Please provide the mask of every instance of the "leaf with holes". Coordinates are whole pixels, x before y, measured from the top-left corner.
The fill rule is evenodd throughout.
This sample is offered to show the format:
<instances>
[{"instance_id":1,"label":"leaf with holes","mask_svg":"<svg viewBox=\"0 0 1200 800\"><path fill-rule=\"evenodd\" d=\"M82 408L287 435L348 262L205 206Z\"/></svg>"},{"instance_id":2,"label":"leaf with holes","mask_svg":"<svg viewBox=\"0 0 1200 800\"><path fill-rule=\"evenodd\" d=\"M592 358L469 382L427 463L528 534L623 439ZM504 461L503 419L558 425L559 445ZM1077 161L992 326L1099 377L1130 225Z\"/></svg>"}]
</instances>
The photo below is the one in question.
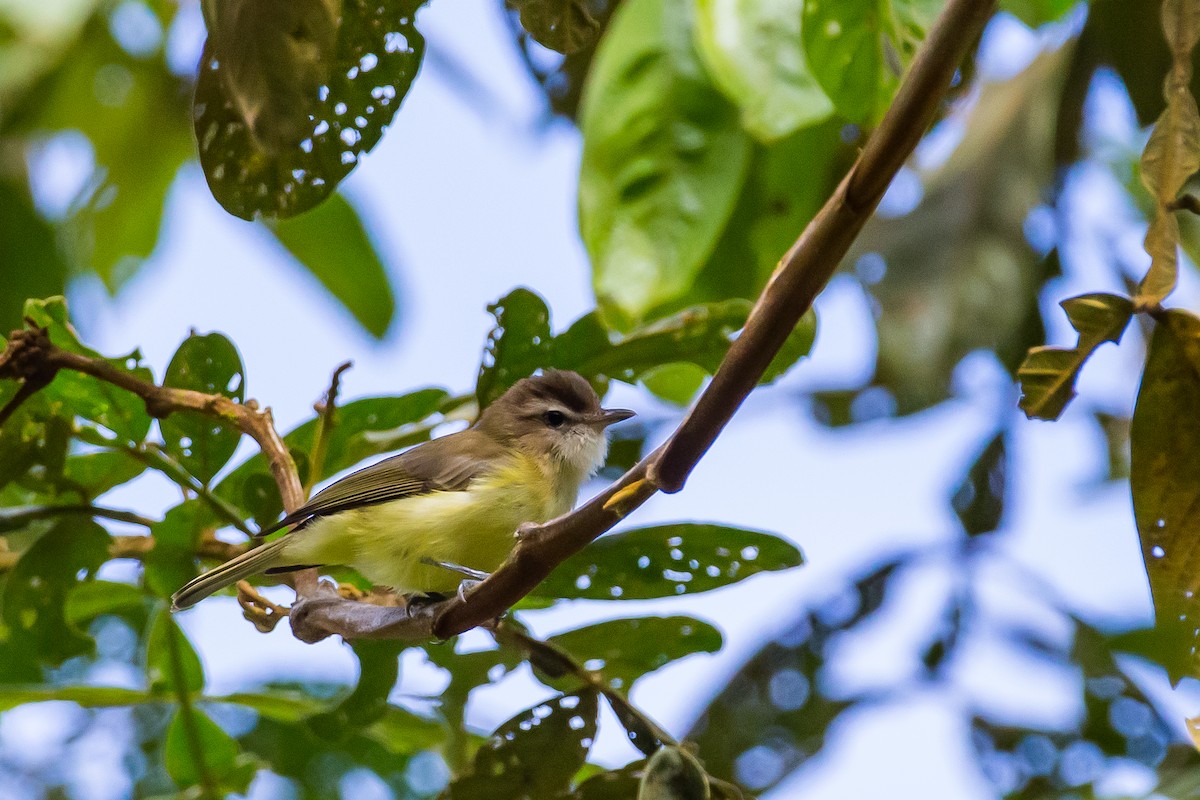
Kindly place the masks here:
<instances>
[{"instance_id":1,"label":"leaf with holes","mask_svg":"<svg viewBox=\"0 0 1200 800\"><path fill-rule=\"evenodd\" d=\"M1190 666L1188 675L1200 676L1200 658L1196 657L1200 639L1195 632L1200 626L1200 578L1194 566L1200 534L1200 523L1194 511L1200 501L1200 486L1195 479L1200 473L1200 420L1194 410L1200 407L1200 318L1180 310L1168 310L1153 335L1131 426L1131 486L1135 515L1156 612L1156 629ZM1171 678L1176 682L1183 676L1173 669Z\"/></svg>"},{"instance_id":2,"label":"leaf with holes","mask_svg":"<svg viewBox=\"0 0 1200 800\"><path fill-rule=\"evenodd\" d=\"M813 76L806 61L801 34L804 0L700 0L696 7L695 35L697 48L714 80L728 98L740 107L744 127L761 142L771 142L832 116L833 105Z\"/></svg>"},{"instance_id":3,"label":"leaf with holes","mask_svg":"<svg viewBox=\"0 0 1200 800\"><path fill-rule=\"evenodd\" d=\"M93 641L68 622L64 615L65 600L70 592L80 581L77 574L93 574L108 557L109 534L93 521L78 517L68 517L60 520L25 551L9 574L2 594L2 620L8 628L8 638L35 655L42 662L56 666L69 658L91 652Z\"/></svg>"},{"instance_id":4,"label":"leaf with holes","mask_svg":"<svg viewBox=\"0 0 1200 800\"><path fill-rule=\"evenodd\" d=\"M790 543L768 533L711 524L679 523L635 529L602 537L558 567L533 593L536 597L609 600L647 599L704 592L734 583L761 572L782 570L798 566L804 561L800 550Z\"/></svg>"},{"instance_id":5,"label":"leaf with holes","mask_svg":"<svg viewBox=\"0 0 1200 800\"><path fill-rule=\"evenodd\" d=\"M298 218L270 222L265 225L279 242L305 268L350 312L364 329L376 338L383 338L392 323L395 310L395 300L391 282L380 254L354 206L339 194L334 194L314 210Z\"/></svg>"},{"instance_id":6,"label":"leaf with holes","mask_svg":"<svg viewBox=\"0 0 1200 800\"><path fill-rule=\"evenodd\" d=\"M587 0L511 0L511 4L518 10L522 27L541 45L564 54L576 53L594 43L600 34L600 24L591 11Z\"/></svg>"},{"instance_id":7,"label":"leaf with holes","mask_svg":"<svg viewBox=\"0 0 1200 800\"><path fill-rule=\"evenodd\" d=\"M627 0L618 6L589 71L579 120L584 139L579 192L580 231L591 261L597 299L610 325L624 331L653 315L653 310L686 294L712 251L734 207L749 164L750 140L739 124L737 110L708 81L691 43L692 8L688 0Z\"/></svg>"},{"instance_id":8,"label":"leaf with holes","mask_svg":"<svg viewBox=\"0 0 1200 800\"><path fill-rule=\"evenodd\" d=\"M565 650L588 669L602 673L609 686L627 692L637 679L674 661L695 653L714 653L722 646L722 634L711 624L687 616L647 617L610 620L552 636L549 641Z\"/></svg>"},{"instance_id":9,"label":"leaf with holes","mask_svg":"<svg viewBox=\"0 0 1200 800\"><path fill-rule=\"evenodd\" d=\"M257 138L245 113L248 105L232 96L229 86L246 82L227 78L214 39L205 44L192 109L202 168L214 197L230 213L248 220L258 216L287 217L302 213L324 200L365 154L377 144L416 75L424 50L424 40L413 24L419 2L406 0L343 0L330 63L315 59L311 73L298 83L287 82L287 95L303 97L298 106L275 102L277 94L270 84L264 85L260 95L272 98L274 108L292 108L274 129L280 134ZM267 48L262 58L287 60L287 56ZM271 3L259 9L269 17L279 10ZM235 39L251 35L242 29L230 33ZM277 49L287 36L264 46ZM313 0L307 0L305 7L317 8ZM296 146L278 146L295 140Z\"/></svg>"},{"instance_id":10,"label":"leaf with holes","mask_svg":"<svg viewBox=\"0 0 1200 800\"><path fill-rule=\"evenodd\" d=\"M164 380L164 386L223 396L240 403L244 396L244 368L236 347L223 334L213 332L202 336L193 334L183 341L169 363ZM166 450L189 472L206 485L228 461L235 451L242 434L232 423L188 411L177 411L159 422Z\"/></svg>"},{"instance_id":11,"label":"leaf with holes","mask_svg":"<svg viewBox=\"0 0 1200 800\"><path fill-rule=\"evenodd\" d=\"M442 796L447 800L517 800L521 798L553 797L569 788L571 779L583 764L596 733L599 694L593 690L584 690L576 693L560 695L521 713L501 725L476 753L473 774L454 781Z\"/></svg>"},{"instance_id":12,"label":"leaf with holes","mask_svg":"<svg viewBox=\"0 0 1200 800\"><path fill-rule=\"evenodd\" d=\"M495 325L489 335L476 386L476 395L480 408L484 408L519 380L532 374L534 370L547 365L551 342L549 308L540 296L526 288L518 288L488 307L495 320Z\"/></svg>"},{"instance_id":13,"label":"leaf with holes","mask_svg":"<svg viewBox=\"0 0 1200 800\"><path fill-rule=\"evenodd\" d=\"M1061 303L1072 325L1079 335L1076 347L1069 349L1045 346L1032 348L1016 374L1023 390L1019 405L1029 418L1057 419L1075 394L1074 386L1080 369L1095 350L1105 342L1118 343L1133 314L1133 302L1127 298L1109 294L1095 293L1068 299Z\"/></svg>"},{"instance_id":14,"label":"leaf with holes","mask_svg":"<svg viewBox=\"0 0 1200 800\"><path fill-rule=\"evenodd\" d=\"M1190 0L1163 0L1161 11L1163 28L1172 54L1172 65L1164 81L1163 94L1168 104L1156 122L1141 159L1141 180L1155 202L1155 211L1145 239L1145 248L1153 261L1138 289L1139 299L1154 303L1160 302L1175 289L1178 273L1179 226L1171 206L1187 181L1200 167L1200 113L1189 86L1192 76L1192 51L1200 37L1200 7Z\"/></svg>"}]
</instances>

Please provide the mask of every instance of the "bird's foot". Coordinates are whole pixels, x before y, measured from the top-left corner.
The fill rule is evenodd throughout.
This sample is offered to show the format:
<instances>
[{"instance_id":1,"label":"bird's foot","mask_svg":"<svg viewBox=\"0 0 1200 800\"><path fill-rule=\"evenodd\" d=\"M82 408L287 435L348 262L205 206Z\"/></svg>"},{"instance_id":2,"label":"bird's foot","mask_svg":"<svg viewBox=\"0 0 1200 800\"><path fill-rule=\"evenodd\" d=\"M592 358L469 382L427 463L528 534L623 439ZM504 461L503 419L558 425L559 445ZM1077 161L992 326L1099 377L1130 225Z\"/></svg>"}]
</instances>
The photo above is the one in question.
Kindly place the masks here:
<instances>
[{"instance_id":1,"label":"bird's foot","mask_svg":"<svg viewBox=\"0 0 1200 800\"><path fill-rule=\"evenodd\" d=\"M482 582L479 580L465 579L459 583L457 591L457 597L461 602L465 602L467 594Z\"/></svg>"},{"instance_id":2,"label":"bird's foot","mask_svg":"<svg viewBox=\"0 0 1200 800\"><path fill-rule=\"evenodd\" d=\"M423 564L440 568L463 575L477 582L486 579L489 575L489 573L471 568L451 562L440 561L429 557L422 557L419 561Z\"/></svg>"}]
</instances>

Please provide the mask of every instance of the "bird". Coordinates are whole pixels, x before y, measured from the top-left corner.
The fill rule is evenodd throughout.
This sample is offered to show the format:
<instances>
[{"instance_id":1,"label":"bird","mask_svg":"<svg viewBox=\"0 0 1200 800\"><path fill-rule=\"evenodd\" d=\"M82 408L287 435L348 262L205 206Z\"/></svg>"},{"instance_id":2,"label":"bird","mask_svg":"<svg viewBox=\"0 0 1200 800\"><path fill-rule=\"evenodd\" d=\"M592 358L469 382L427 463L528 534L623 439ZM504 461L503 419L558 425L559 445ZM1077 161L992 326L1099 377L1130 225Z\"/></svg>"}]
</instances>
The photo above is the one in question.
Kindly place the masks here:
<instances>
[{"instance_id":1,"label":"bird","mask_svg":"<svg viewBox=\"0 0 1200 800\"><path fill-rule=\"evenodd\" d=\"M340 565L350 566L376 585L402 595L442 596L460 589L461 573L482 576L498 567L515 544L515 533L522 524L543 522L571 511L583 482L603 464L608 451L608 427L635 415L632 410L602 408L598 395L586 379L572 371L548 370L518 381L482 411L476 422L467 429L429 441L352 473L321 490L304 505L258 533L262 537L290 526L291 531L203 573L172 595L172 610L187 609L215 592L255 574L287 572L315 566Z\"/></svg>"}]
</instances>

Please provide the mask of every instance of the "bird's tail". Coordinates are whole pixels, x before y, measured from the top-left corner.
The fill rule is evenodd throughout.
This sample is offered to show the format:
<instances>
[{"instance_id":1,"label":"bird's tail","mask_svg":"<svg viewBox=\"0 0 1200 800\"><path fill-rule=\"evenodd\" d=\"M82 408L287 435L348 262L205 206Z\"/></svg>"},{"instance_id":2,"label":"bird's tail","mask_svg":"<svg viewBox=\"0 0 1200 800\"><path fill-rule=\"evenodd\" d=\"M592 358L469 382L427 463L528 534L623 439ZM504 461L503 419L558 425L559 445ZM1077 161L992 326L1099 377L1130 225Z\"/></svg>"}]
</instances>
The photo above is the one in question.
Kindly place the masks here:
<instances>
[{"instance_id":1,"label":"bird's tail","mask_svg":"<svg viewBox=\"0 0 1200 800\"><path fill-rule=\"evenodd\" d=\"M210 595L249 576L262 572L276 564L287 539L281 538L250 550L200 575L185 585L172 596L172 610L180 610L188 608Z\"/></svg>"}]
</instances>

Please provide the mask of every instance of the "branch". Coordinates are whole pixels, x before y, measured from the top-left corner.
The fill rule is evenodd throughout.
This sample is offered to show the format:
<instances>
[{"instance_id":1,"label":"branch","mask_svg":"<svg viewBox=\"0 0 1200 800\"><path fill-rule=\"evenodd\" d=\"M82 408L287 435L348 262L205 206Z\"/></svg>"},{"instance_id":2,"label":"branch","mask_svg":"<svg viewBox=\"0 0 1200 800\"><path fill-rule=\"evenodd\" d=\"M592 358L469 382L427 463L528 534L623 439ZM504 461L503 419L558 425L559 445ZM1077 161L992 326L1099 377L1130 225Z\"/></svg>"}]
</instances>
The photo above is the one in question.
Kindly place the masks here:
<instances>
[{"instance_id":1,"label":"branch","mask_svg":"<svg viewBox=\"0 0 1200 800\"><path fill-rule=\"evenodd\" d=\"M995 10L996 0L950 0L925 41L889 110L847 176L783 258L708 387L671 438L610 487L572 513L541 525L522 526L514 549L501 567L466 596L414 609L379 608L339 600L331 589L299 600L290 613L293 632L304 641L315 641L335 633L347 638L447 638L497 618L540 583L556 566L605 532L658 491L680 491L689 474L755 386L792 330L834 273L893 178L933 120L965 54Z\"/></svg>"},{"instance_id":2,"label":"branch","mask_svg":"<svg viewBox=\"0 0 1200 800\"><path fill-rule=\"evenodd\" d=\"M30 522L65 515L80 515L103 518L142 526L148 528L155 524L155 520L132 512L86 504L69 504L65 505L10 507L0 510L0 532L18 530Z\"/></svg>"}]
</instances>

